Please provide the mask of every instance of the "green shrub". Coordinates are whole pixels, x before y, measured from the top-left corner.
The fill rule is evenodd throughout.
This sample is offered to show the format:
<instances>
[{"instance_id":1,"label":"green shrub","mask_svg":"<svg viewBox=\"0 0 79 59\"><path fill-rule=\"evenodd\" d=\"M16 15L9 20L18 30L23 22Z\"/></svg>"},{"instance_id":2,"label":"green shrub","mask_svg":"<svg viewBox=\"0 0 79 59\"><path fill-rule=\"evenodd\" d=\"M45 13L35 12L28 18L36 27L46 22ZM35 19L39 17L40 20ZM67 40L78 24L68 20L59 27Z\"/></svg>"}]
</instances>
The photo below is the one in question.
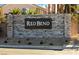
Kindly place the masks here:
<instances>
[{"instance_id":1,"label":"green shrub","mask_svg":"<svg viewBox=\"0 0 79 59\"><path fill-rule=\"evenodd\" d=\"M21 14L21 10L19 8L15 8L11 10L10 13L13 14Z\"/></svg>"},{"instance_id":2,"label":"green shrub","mask_svg":"<svg viewBox=\"0 0 79 59\"><path fill-rule=\"evenodd\" d=\"M40 14L40 10L41 9L37 8L32 9L34 8L30 9L27 11L27 14L32 14L33 15Z\"/></svg>"},{"instance_id":3,"label":"green shrub","mask_svg":"<svg viewBox=\"0 0 79 59\"><path fill-rule=\"evenodd\" d=\"M22 16L23 15L24 15L28 14L25 12L27 11L26 8L23 8L21 11Z\"/></svg>"},{"instance_id":4,"label":"green shrub","mask_svg":"<svg viewBox=\"0 0 79 59\"><path fill-rule=\"evenodd\" d=\"M34 15L32 14L36 14L35 11L37 10L33 9L29 9L28 11L27 9L27 13L28 15L30 14Z\"/></svg>"}]
</instances>

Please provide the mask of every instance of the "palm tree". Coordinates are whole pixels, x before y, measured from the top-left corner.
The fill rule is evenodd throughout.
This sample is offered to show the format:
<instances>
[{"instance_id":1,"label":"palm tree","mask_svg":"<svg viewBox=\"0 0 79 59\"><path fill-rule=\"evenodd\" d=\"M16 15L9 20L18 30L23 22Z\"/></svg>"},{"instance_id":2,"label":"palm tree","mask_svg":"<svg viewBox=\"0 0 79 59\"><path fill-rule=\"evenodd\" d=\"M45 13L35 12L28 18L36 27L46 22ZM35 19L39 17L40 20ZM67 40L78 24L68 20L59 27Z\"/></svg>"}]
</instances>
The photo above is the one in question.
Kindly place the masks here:
<instances>
[{"instance_id":1,"label":"palm tree","mask_svg":"<svg viewBox=\"0 0 79 59\"><path fill-rule=\"evenodd\" d=\"M70 13L70 5L69 4L65 4L64 14L65 13Z\"/></svg>"},{"instance_id":2,"label":"palm tree","mask_svg":"<svg viewBox=\"0 0 79 59\"><path fill-rule=\"evenodd\" d=\"M48 14L51 14L55 13L55 5L53 4L48 4Z\"/></svg>"},{"instance_id":3,"label":"palm tree","mask_svg":"<svg viewBox=\"0 0 79 59\"><path fill-rule=\"evenodd\" d=\"M76 11L77 5L75 4L65 4L65 8L64 13L75 13Z\"/></svg>"},{"instance_id":4,"label":"palm tree","mask_svg":"<svg viewBox=\"0 0 79 59\"><path fill-rule=\"evenodd\" d=\"M48 14L50 14L50 4L48 4Z\"/></svg>"}]
</instances>

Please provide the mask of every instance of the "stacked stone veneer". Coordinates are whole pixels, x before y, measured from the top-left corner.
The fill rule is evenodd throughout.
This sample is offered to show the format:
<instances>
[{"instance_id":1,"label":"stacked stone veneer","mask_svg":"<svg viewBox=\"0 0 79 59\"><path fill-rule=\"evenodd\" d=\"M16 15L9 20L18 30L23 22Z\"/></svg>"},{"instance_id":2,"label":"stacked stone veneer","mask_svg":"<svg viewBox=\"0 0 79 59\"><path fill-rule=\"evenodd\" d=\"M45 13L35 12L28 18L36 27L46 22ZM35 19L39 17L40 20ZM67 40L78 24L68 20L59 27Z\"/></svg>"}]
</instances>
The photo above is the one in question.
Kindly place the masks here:
<instances>
[{"instance_id":1,"label":"stacked stone veneer","mask_svg":"<svg viewBox=\"0 0 79 59\"><path fill-rule=\"evenodd\" d=\"M28 38L29 36L29 38L33 37L38 38L49 38L47 37L54 38L59 38L66 37L70 37L70 32L71 20L71 16L68 14L54 14L50 15L9 15L7 19L7 34L8 38ZM31 18L32 17L37 17L35 18L42 17L46 18L51 17L52 19L52 29L25 29L25 18Z\"/></svg>"}]
</instances>

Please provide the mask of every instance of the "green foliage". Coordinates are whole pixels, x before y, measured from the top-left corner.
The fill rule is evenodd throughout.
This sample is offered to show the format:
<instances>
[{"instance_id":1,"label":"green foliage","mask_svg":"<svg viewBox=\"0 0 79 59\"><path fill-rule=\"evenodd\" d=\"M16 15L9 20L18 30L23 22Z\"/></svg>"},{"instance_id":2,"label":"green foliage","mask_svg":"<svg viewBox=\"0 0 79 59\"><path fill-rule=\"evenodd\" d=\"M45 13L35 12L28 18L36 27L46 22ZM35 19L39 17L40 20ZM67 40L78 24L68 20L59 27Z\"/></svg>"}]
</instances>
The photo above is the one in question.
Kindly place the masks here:
<instances>
[{"instance_id":1,"label":"green foliage","mask_svg":"<svg viewBox=\"0 0 79 59\"><path fill-rule=\"evenodd\" d=\"M23 15L27 15L26 14L27 9L25 8L24 7L21 11L22 16Z\"/></svg>"},{"instance_id":2,"label":"green foliage","mask_svg":"<svg viewBox=\"0 0 79 59\"><path fill-rule=\"evenodd\" d=\"M79 10L79 5L77 5L77 10Z\"/></svg>"},{"instance_id":3,"label":"green foliage","mask_svg":"<svg viewBox=\"0 0 79 59\"><path fill-rule=\"evenodd\" d=\"M40 14L40 10L41 9L37 8L32 9L34 8L30 9L27 11L27 14L36 15L36 14Z\"/></svg>"},{"instance_id":4,"label":"green foliage","mask_svg":"<svg viewBox=\"0 0 79 59\"><path fill-rule=\"evenodd\" d=\"M10 13L12 14L16 14L14 15L18 14L27 15L25 14L30 15L40 14L40 9L38 8L32 8L28 10L25 9L21 10L19 8L15 8L11 10Z\"/></svg>"},{"instance_id":5,"label":"green foliage","mask_svg":"<svg viewBox=\"0 0 79 59\"><path fill-rule=\"evenodd\" d=\"M22 11L21 13L22 15L26 15L27 13Z\"/></svg>"},{"instance_id":6,"label":"green foliage","mask_svg":"<svg viewBox=\"0 0 79 59\"><path fill-rule=\"evenodd\" d=\"M27 15L32 14L32 15L36 14L36 9L31 9L27 10L27 14L29 14Z\"/></svg>"},{"instance_id":7,"label":"green foliage","mask_svg":"<svg viewBox=\"0 0 79 59\"><path fill-rule=\"evenodd\" d=\"M78 21L79 24L79 14L71 14L71 16L74 20Z\"/></svg>"},{"instance_id":8,"label":"green foliage","mask_svg":"<svg viewBox=\"0 0 79 59\"><path fill-rule=\"evenodd\" d=\"M20 14L21 12L22 11L18 8L13 8L15 9L12 9L10 13L13 14Z\"/></svg>"}]
</instances>

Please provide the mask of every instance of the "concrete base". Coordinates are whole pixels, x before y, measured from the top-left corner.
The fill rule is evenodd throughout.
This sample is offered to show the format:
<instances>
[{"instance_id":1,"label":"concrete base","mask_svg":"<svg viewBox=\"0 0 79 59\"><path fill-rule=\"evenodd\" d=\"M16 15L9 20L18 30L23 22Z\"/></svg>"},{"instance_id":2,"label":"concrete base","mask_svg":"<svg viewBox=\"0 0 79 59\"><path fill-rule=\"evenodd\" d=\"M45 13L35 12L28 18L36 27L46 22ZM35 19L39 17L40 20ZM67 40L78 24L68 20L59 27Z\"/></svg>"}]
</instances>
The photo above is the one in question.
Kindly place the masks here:
<instances>
[{"instance_id":1,"label":"concrete base","mask_svg":"<svg viewBox=\"0 0 79 59\"><path fill-rule=\"evenodd\" d=\"M48 50L46 49L51 50L63 50L63 46L34 46L22 45L0 45L0 48L15 48L19 49L17 48L24 49L41 49Z\"/></svg>"}]
</instances>

